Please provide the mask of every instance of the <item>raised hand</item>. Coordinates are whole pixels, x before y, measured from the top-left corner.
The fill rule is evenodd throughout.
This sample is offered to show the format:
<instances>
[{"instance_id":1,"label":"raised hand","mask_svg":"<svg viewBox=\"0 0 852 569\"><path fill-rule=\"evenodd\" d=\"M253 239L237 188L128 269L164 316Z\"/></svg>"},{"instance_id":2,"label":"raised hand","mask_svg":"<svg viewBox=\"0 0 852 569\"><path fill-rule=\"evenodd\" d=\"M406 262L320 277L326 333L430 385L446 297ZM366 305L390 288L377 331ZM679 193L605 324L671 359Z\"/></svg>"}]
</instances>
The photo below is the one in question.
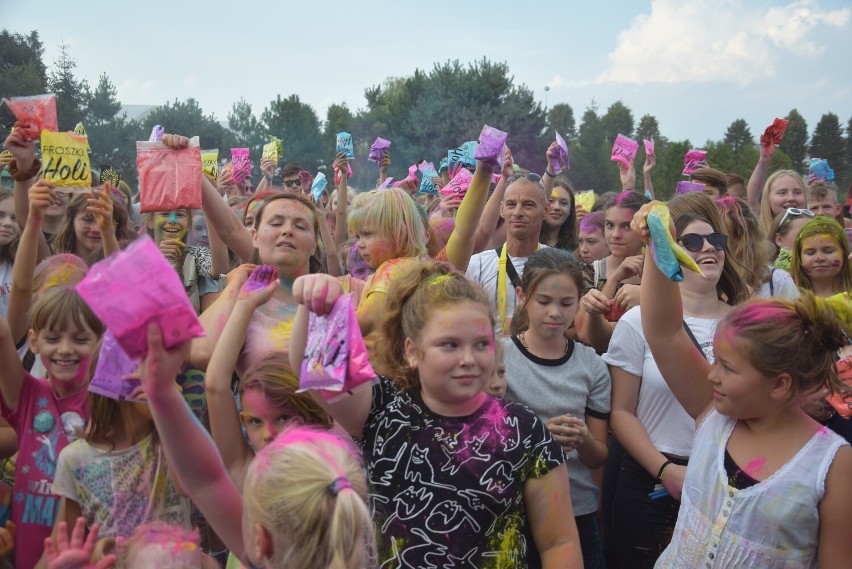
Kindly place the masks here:
<instances>
[{"instance_id":1,"label":"raised hand","mask_svg":"<svg viewBox=\"0 0 852 569\"><path fill-rule=\"evenodd\" d=\"M48 569L106 569L112 566L116 559L116 555L108 555L94 565L91 561L92 556L98 536L99 525L95 523L84 540L85 528L85 519L78 516L69 542L68 537L67 524L64 520L58 524L56 541L49 537L45 539L45 551Z\"/></svg>"},{"instance_id":2,"label":"raised hand","mask_svg":"<svg viewBox=\"0 0 852 569\"><path fill-rule=\"evenodd\" d=\"M95 188L87 192L88 196L87 202L88 204L87 209L93 216L101 233L106 233L114 231L113 208L113 202L109 195L112 188L109 184L105 184L100 188Z\"/></svg>"},{"instance_id":3,"label":"raised hand","mask_svg":"<svg viewBox=\"0 0 852 569\"><path fill-rule=\"evenodd\" d=\"M278 285L279 271L277 267L270 265L261 265L254 268L240 289L238 299L248 303L255 309L269 301L274 293Z\"/></svg>"},{"instance_id":4,"label":"raised hand","mask_svg":"<svg viewBox=\"0 0 852 569\"><path fill-rule=\"evenodd\" d=\"M330 311L336 301L344 292L338 280L328 275L319 273L300 276L293 283L292 295L296 301L318 315L325 315Z\"/></svg>"},{"instance_id":5,"label":"raised hand","mask_svg":"<svg viewBox=\"0 0 852 569\"><path fill-rule=\"evenodd\" d=\"M21 170L27 170L32 166L36 153L35 139L29 140L26 135L27 126L31 123L29 123L19 121L15 123L15 127L6 139L4 145L13 155L18 169Z\"/></svg>"},{"instance_id":6,"label":"raised hand","mask_svg":"<svg viewBox=\"0 0 852 569\"><path fill-rule=\"evenodd\" d=\"M28 190L29 206L29 214L30 218L41 220L49 207L56 204L57 200L56 187L54 183L40 179Z\"/></svg>"}]
</instances>

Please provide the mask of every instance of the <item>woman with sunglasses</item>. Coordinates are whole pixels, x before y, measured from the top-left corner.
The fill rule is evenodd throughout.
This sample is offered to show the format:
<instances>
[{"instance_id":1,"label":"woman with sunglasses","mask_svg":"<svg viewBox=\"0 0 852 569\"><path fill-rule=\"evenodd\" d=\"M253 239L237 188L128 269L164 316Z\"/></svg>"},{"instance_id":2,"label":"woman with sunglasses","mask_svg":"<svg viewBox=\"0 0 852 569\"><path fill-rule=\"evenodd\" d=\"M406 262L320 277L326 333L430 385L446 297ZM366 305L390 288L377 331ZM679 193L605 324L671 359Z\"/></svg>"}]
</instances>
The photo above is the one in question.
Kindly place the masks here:
<instances>
[{"instance_id":1,"label":"woman with sunglasses","mask_svg":"<svg viewBox=\"0 0 852 569\"><path fill-rule=\"evenodd\" d=\"M811 210L800 208L787 208L784 212L775 217L770 226L768 235L776 247L774 262L775 267L789 272L791 268L792 254L795 239L799 232L806 223L816 216Z\"/></svg>"},{"instance_id":2,"label":"woman with sunglasses","mask_svg":"<svg viewBox=\"0 0 852 569\"><path fill-rule=\"evenodd\" d=\"M626 313L616 324L605 360L609 365L612 381L611 429L615 438L610 443L610 459L604 473L603 502L607 567L651 568L670 540L676 520L687 461L691 452L695 424L670 391L658 368L642 330L641 307L636 307ZM701 268L703 276L686 270L679 288L684 309L684 325L708 360L713 361L712 342L717 323L738 303L748 299L748 290L726 253L728 243L718 211L710 198L701 192L676 197L668 204L678 235L678 244ZM655 492L664 489L665 496Z\"/></svg>"}]
</instances>

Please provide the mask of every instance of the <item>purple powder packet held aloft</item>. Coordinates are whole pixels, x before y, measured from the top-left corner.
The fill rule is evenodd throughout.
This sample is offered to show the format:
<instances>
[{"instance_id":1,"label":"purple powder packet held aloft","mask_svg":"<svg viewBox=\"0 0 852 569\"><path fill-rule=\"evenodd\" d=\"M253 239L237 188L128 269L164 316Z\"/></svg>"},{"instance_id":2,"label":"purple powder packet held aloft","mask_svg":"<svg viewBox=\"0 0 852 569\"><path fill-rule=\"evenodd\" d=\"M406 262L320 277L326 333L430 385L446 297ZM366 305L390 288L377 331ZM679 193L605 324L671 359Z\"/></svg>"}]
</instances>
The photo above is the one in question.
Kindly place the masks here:
<instances>
[{"instance_id":1,"label":"purple powder packet held aloft","mask_svg":"<svg viewBox=\"0 0 852 569\"><path fill-rule=\"evenodd\" d=\"M550 162L551 170L554 174L559 175L563 169L563 164L565 168L569 167L569 163L568 146L564 138L556 131L555 136L557 146L556 155L551 158Z\"/></svg>"},{"instance_id":2,"label":"purple powder packet held aloft","mask_svg":"<svg viewBox=\"0 0 852 569\"><path fill-rule=\"evenodd\" d=\"M165 129L160 125L155 125L152 130L151 134L149 138L149 142L161 142L162 138L165 133Z\"/></svg>"},{"instance_id":3,"label":"purple powder packet held aloft","mask_svg":"<svg viewBox=\"0 0 852 569\"><path fill-rule=\"evenodd\" d=\"M643 139L644 146L646 155L655 155L655 144L653 139Z\"/></svg>"},{"instance_id":4,"label":"purple powder packet held aloft","mask_svg":"<svg viewBox=\"0 0 852 569\"><path fill-rule=\"evenodd\" d=\"M691 149L684 155L684 164L683 175L690 175L699 169L707 166L706 160L707 152L702 150Z\"/></svg>"},{"instance_id":5,"label":"purple powder packet held aloft","mask_svg":"<svg viewBox=\"0 0 852 569\"><path fill-rule=\"evenodd\" d=\"M675 195L681 195L691 193L703 192L704 188L705 188L704 184L687 181L679 181L676 186L676 190Z\"/></svg>"},{"instance_id":6,"label":"purple powder packet held aloft","mask_svg":"<svg viewBox=\"0 0 852 569\"><path fill-rule=\"evenodd\" d=\"M493 167L500 168L503 155L503 149L505 145L508 134L486 124L480 134L479 140L479 144L473 155L474 159L483 161L489 164Z\"/></svg>"},{"instance_id":7,"label":"purple powder packet held aloft","mask_svg":"<svg viewBox=\"0 0 852 569\"><path fill-rule=\"evenodd\" d=\"M146 235L135 241L128 247L93 265L84 279L74 288L96 315L113 333L118 343L130 358L143 358L148 352L147 331L149 324L157 324L162 332L165 348L171 348L195 337L203 337L205 333L191 304L184 288L183 282L150 237ZM128 278L128 275L156 275L156 278Z\"/></svg>"},{"instance_id":8,"label":"purple powder packet held aloft","mask_svg":"<svg viewBox=\"0 0 852 569\"><path fill-rule=\"evenodd\" d=\"M638 142L621 134L618 134L614 142L611 155L611 160L622 164L628 167L633 163L638 150Z\"/></svg>"},{"instance_id":9,"label":"purple powder packet held aloft","mask_svg":"<svg viewBox=\"0 0 852 569\"><path fill-rule=\"evenodd\" d=\"M247 148L232 148L231 152L233 168L233 173L232 178L234 183L238 185L244 181L245 179L250 177L251 171L250 150Z\"/></svg>"},{"instance_id":10,"label":"purple powder packet held aloft","mask_svg":"<svg viewBox=\"0 0 852 569\"><path fill-rule=\"evenodd\" d=\"M135 388L139 385L139 381L128 381L121 378L132 373L140 366L140 360L131 358L126 354L117 341L111 330L107 329L103 336L97 364L93 377L87 389L91 392L117 400L136 401L129 396Z\"/></svg>"},{"instance_id":11,"label":"purple powder packet held aloft","mask_svg":"<svg viewBox=\"0 0 852 569\"><path fill-rule=\"evenodd\" d=\"M377 163L381 163L383 159L388 155L391 142L380 137L377 138L371 147L368 156L368 160L373 161Z\"/></svg>"}]
</instances>

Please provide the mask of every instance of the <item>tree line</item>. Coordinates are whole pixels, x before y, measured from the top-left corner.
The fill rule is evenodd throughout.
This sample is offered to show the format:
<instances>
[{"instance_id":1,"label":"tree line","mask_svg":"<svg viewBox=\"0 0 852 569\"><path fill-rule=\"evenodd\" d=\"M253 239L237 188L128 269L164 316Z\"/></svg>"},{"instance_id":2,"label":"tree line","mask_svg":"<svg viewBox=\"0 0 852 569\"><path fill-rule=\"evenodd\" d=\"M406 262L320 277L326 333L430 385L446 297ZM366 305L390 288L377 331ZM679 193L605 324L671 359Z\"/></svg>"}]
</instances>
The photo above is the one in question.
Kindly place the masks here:
<instances>
[{"instance_id":1,"label":"tree line","mask_svg":"<svg viewBox=\"0 0 852 569\"><path fill-rule=\"evenodd\" d=\"M200 136L202 148L219 148L221 158L228 158L230 147L250 147L254 163L253 176L258 182L261 148L271 134L281 138L285 149L282 162L297 161L313 172L329 169L335 154L336 132L351 132L356 143L352 185L361 189L370 188L377 176L376 165L367 161L368 148L378 135L392 141L390 176L405 178L408 166L423 159L438 163L447 150L475 138L486 122L509 133L509 144L517 164L540 173L545 167L545 152L557 131L569 141L570 177L579 190L593 189L599 192L620 188L618 170L609 159L613 141L618 133L640 140L646 138L655 140L657 165L652 178L658 197L669 197L681 175L684 154L692 147L707 150L710 165L723 171L737 173L748 179L760 153L752 128L741 118L730 124L720 141L669 140L661 131L657 118L647 113L636 121L631 109L620 100L602 111L593 99L584 110L578 125L572 106L561 102L545 110L527 86L516 84L507 64L483 59L466 65L457 61L435 64L430 71L415 70L411 76L387 79L383 84L365 88L366 107L354 112L344 103L329 106L323 119L296 94L279 95L260 111L242 99L234 103L223 124L213 113L206 113L195 99L168 101L140 120L130 120L122 112L116 88L104 72L94 88L76 74L76 62L65 44L49 69L44 61L44 47L36 30L25 35L6 30L0 31L0 98L55 92L60 130L71 130L81 121L88 132L94 169L107 165L119 170L130 185L136 184L135 140L147 140L153 125L163 124L169 132ZM804 118L794 107L784 117L790 122L782 143L772 156L772 168L791 168L805 174L809 157L827 158L843 191L852 180L852 117L844 127L836 113L825 112L811 133ZM5 106L0 110L0 134L5 138L15 119ZM774 117L766 116L766 125L754 125L758 136ZM636 166L639 170L644 156L641 144ZM636 177L641 191L642 173Z\"/></svg>"}]
</instances>

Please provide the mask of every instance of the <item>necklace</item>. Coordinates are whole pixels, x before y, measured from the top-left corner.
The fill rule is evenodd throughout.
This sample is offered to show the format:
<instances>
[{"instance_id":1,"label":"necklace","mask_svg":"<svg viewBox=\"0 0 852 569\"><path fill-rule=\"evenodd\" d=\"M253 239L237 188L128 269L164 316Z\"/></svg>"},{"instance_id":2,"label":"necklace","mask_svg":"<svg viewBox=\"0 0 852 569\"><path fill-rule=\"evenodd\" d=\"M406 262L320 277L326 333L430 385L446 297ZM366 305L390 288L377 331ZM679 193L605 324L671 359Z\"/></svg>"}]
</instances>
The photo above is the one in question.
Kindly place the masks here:
<instances>
[{"instance_id":1,"label":"necklace","mask_svg":"<svg viewBox=\"0 0 852 569\"><path fill-rule=\"evenodd\" d=\"M528 352L530 351L526 343L525 338L525 331L517 335L517 337L522 345ZM570 347L570 340L565 337L565 350L563 356L569 353Z\"/></svg>"}]
</instances>

